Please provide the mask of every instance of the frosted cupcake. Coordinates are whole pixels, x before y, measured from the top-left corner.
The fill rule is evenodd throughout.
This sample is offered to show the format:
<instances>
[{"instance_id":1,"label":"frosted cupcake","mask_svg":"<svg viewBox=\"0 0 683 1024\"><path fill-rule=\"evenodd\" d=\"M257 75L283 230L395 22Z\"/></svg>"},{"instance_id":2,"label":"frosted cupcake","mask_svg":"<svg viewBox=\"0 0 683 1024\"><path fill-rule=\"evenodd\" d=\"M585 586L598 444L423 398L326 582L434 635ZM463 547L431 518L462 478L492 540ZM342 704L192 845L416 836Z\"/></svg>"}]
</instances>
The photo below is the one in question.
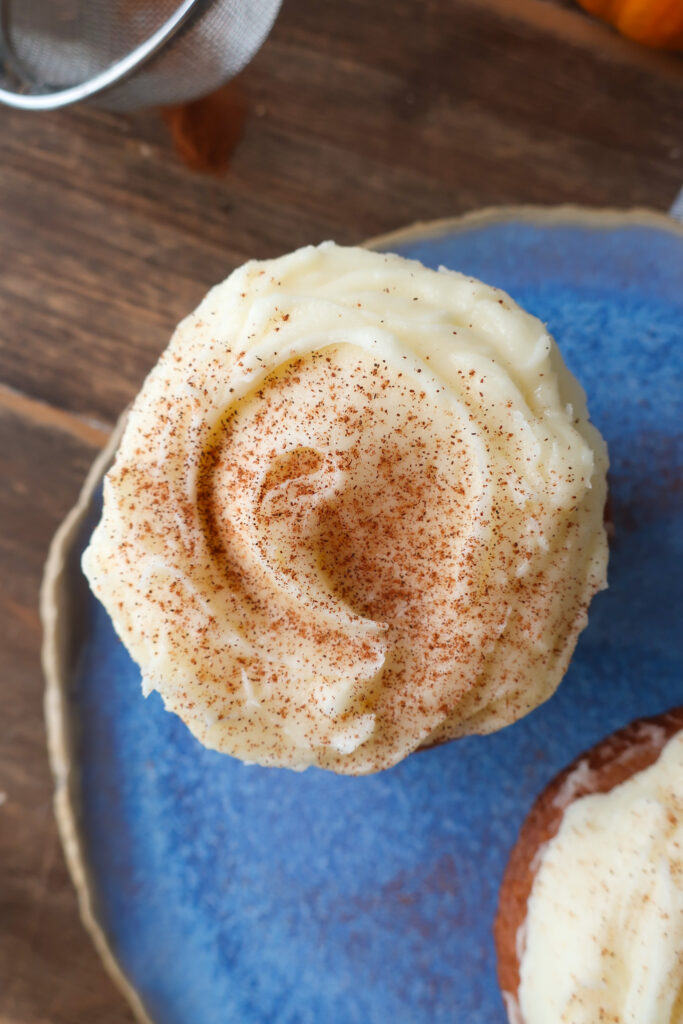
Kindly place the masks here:
<instances>
[{"instance_id":1,"label":"frosted cupcake","mask_svg":"<svg viewBox=\"0 0 683 1024\"><path fill-rule=\"evenodd\" d=\"M350 775L387 769L418 748L469 734L492 732L524 715L552 694L566 669L593 595L605 585L607 550L603 520L607 460L604 442L588 419L584 395L542 324L498 290L448 270L434 271L399 257L325 243L274 260L248 263L210 292L193 315L182 322L133 405L116 459L105 480L103 515L83 560L85 573L142 673L144 692L156 689L203 744L250 762L301 769L313 764Z\"/></svg>"},{"instance_id":2,"label":"frosted cupcake","mask_svg":"<svg viewBox=\"0 0 683 1024\"><path fill-rule=\"evenodd\" d=\"M540 796L526 820L509 861L501 891L495 930L499 978L511 1024L597 1024L602 1021L623 1024L680 1024L683 1019L683 710L682 706L657 718L636 722L607 739L572 764Z\"/></svg>"}]
</instances>

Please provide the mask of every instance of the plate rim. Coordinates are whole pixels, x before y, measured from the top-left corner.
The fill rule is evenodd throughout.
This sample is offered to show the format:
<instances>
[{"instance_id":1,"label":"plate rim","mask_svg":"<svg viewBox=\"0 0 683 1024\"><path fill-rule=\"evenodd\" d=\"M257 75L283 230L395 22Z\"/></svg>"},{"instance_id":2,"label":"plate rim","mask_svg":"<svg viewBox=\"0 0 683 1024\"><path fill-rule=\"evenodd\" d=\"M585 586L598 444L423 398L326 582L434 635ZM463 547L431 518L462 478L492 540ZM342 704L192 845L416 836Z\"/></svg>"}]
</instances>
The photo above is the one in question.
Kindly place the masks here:
<instances>
[{"instance_id":1,"label":"plate rim","mask_svg":"<svg viewBox=\"0 0 683 1024\"><path fill-rule=\"evenodd\" d=\"M373 249L382 248L395 243L405 243L418 239L431 240L453 234L460 234L472 229L494 224L509 223L521 220L527 223L545 226L556 226L571 225L604 229L622 227L648 227L666 231L683 239L683 223L665 212L637 206L629 208L593 207L567 203L549 206L528 204L492 206L484 207L455 216L416 222L408 226L374 236L361 243L365 247Z\"/></svg>"},{"instance_id":2,"label":"plate rim","mask_svg":"<svg viewBox=\"0 0 683 1024\"><path fill-rule=\"evenodd\" d=\"M127 408L120 416L107 441L90 466L76 501L54 534L48 550L40 589L39 608L43 634L41 657L45 685L43 705L48 755L53 781L53 807L62 848L76 894L81 920L107 972L128 1003L139 1024L158 1024L148 1014L137 991L127 977L97 916L94 895L95 886L79 826L79 798L77 790L81 768L73 752L72 733L69 718L69 677L65 645L66 586L65 575L67 560L98 486L112 462L123 432L128 412Z\"/></svg>"},{"instance_id":3,"label":"plate rim","mask_svg":"<svg viewBox=\"0 0 683 1024\"><path fill-rule=\"evenodd\" d=\"M46 558L40 591L40 616L43 633L41 657L44 680L44 715L49 761L54 784L53 806L65 859L76 893L81 920L106 970L126 1000L139 1024L161 1024L149 1015L137 990L127 977L97 916L94 879L85 854L83 838L80 833L77 789L80 769L72 750L72 732L69 722L69 682L64 624L67 558L99 484L113 459L123 432L128 413L127 407L116 423L108 440L91 465L75 503L54 534ZM572 204L549 206L523 204L485 207L460 215L419 222L371 238L359 244L371 249L386 249L393 244L404 244L417 239L430 240L490 225L517 221L545 226L575 225L589 228L650 227L667 232L683 240L683 224L665 213L641 207L627 208L595 208Z\"/></svg>"}]
</instances>

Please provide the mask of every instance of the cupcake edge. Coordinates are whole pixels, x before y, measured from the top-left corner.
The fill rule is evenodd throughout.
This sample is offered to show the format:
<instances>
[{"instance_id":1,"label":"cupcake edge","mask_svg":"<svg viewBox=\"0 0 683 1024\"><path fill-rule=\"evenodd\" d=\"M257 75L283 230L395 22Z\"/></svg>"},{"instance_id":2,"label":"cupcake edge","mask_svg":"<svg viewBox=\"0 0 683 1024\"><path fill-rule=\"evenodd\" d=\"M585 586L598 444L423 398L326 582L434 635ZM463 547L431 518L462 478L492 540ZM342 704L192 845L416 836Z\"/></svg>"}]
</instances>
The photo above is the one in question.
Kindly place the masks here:
<instances>
[{"instance_id":1,"label":"cupcake edge","mask_svg":"<svg viewBox=\"0 0 683 1024\"><path fill-rule=\"evenodd\" d=\"M683 705L652 717L638 719L605 738L573 761L551 781L536 799L523 823L507 864L499 892L499 901L493 929L497 958L497 975L510 1024L524 1024L518 1000L521 958L523 953L522 929L526 920L528 902L536 874L540 866L543 846L558 833L566 809L575 801L587 795L607 793L636 774L648 768L656 762L668 740L683 729Z\"/></svg>"}]
</instances>

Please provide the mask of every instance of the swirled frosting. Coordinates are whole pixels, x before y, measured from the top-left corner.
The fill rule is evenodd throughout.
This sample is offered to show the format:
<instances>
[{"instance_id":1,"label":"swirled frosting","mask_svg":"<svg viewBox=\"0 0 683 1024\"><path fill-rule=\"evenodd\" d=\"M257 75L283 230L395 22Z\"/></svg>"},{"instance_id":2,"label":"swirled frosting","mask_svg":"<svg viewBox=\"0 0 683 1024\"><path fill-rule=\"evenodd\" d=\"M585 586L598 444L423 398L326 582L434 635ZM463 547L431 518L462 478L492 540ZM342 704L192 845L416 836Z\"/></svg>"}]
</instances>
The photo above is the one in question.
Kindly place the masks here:
<instances>
[{"instance_id":1,"label":"swirled frosting","mask_svg":"<svg viewBox=\"0 0 683 1024\"><path fill-rule=\"evenodd\" d=\"M519 1006L524 1024L594 1024L601 1021L623 1024L680 1024L683 1019L683 731L671 738L655 763L607 793L581 797L566 809L559 831L545 846L529 899L520 970Z\"/></svg>"},{"instance_id":2,"label":"swirled frosting","mask_svg":"<svg viewBox=\"0 0 683 1024\"><path fill-rule=\"evenodd\" d=\"M86 574L143 674L144 690L157 689L203 743L249 762L302 768L314 764L355 775L388 767L421 745L498 729L529 711L555 691L568 663L591 598L605 583L606 545L603 523L607 451L588 419L584 396L540 321L520 310L507 295L469 277L388 255L326 243L273 260L248 263L210 292L195 313L182 322L135 402L113 467L105 479L104 512L83 561Z\"/></svg>"}]
</instances>

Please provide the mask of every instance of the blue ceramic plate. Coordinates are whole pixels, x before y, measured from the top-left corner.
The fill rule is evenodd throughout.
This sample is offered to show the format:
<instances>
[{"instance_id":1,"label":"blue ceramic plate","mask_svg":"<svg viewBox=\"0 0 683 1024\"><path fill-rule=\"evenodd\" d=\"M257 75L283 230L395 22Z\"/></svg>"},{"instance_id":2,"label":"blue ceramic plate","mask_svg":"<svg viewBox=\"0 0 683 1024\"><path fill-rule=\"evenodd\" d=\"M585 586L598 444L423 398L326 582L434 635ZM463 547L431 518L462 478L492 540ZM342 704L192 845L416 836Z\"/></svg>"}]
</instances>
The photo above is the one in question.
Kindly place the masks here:
<instances>
[{"instance_id":1,"label":"blue ceramic plate","mask_svg":"<svg viewBox=\"0 0 683 1024\"><path fill-rule=\"evenodd\" d=\"M516 209L420 227L371 243L435 265L444 264L501 287L548 324L570 367L586 387L592 418L609 442L616 539L611 552L610 589L596 598L567 677L554 698L527 718L493 736L468 738L415 756L381 775L353 779L312 769L303 774L253 767L204 749L177 718L164 712L159 695L141 698L139 675L80 573L79 558L100 511L100 461L78 506L54 543L44 591L48 717L60 823L86 920L101 951L141 1018L159 1024L442 1024L503 1024L504 1014L496 981L491 929L502 871L520 825L538 791L574 756L635 717L653 715L683 701L681 674L681 507L674 489L683 454L680 439L683 300L683 232L662 215Z\"/></svg>"}]
</instances>

